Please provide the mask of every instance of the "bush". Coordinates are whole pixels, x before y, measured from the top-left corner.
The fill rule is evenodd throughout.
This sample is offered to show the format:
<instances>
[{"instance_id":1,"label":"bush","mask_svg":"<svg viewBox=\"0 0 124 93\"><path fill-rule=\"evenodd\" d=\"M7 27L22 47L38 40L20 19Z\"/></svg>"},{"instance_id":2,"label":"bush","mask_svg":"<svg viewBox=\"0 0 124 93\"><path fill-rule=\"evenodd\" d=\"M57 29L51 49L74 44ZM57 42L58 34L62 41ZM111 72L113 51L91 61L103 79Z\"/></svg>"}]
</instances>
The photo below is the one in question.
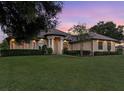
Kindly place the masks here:
<instances>
[{"instance_id":1,"label":"bush","mask_svg":"<svg viewBox=\"0 0 124 93\"><path fill-rule=\"evenodd\" d=\"M7 40L3 40L2 44L0 45L0 49L5 50L5 49L9 49L9 46Z\"/></svg>"},{"instance_id":2,"label":"bush","mask_svg":"<svg viewBox=\"0 0 124 93\"><path fill-rule=\"evenodd\" d=\"M41 50L43 54L43 55L48 54L47 49L47 45L43 45Z\"/></svg>"},{"instance_id":3,"label":"bush","mask_svg":"<svg viewBox=\"0 0 124 93\"><path fill-rule=\"evenodd\" d=\"M68 48L64 48L63 50L63 54L66 54L68 52Z\"/></svg>"},{"instance_id":4,"label":"bush","mask_svg":"<svg viewBox=\"0 0 124 93\"><path fill-rule=\"evenodd\" d=\"M118 47L117 49L117 53L121 55L122 55L124 50L123 51L123 47Z\"/></svg>"},{"instance_id":5,"label":"bush","mask_svg":"<svg viewBox=\"0 0 124 93\"><path fill-rule=\"evenodd\" d=\"M76 50L70 51L66 50L68 51L64 51L64 54L77 56L82 56L80 54L80 50ZM83 55L86 56L90 55L90 51L83 51Z\"/></svg>"},{"instance_id":6,"label":"bush","mask_svg":"<svg viewBox=\"0 0 124 93\"><path fill-rule=\"evenodd\" d=\"M118 55L118 52L94 52L95 57L96 56L105 55Z\"/></svg>"},{"instance_id":7,"label":"bush","mask_svg":"<svg viewBox=\"0 0 124 93\"><path fill-rule=\"evenodd\" d=\"M50 56L53 52L52 48L47 48L48 53Z\"/></svg>"},{"instance_id":8,"label":"bush","mask_svg":"<svg viewBox=\"0 0 124 93\"><path fill-rule=\"evenodd\" d=\"M118 55L120 53L116 52L101 52L97 51L99 52L94 52L94 56L107 55ZM72 51L65 51L64 54L78 56L80 56L80 50L76 50ZM91 55L91 51L83 51L83 56L90 56Z\"/></svg>"},{"instance_id":9,"label":"bush","mask_svg":"<svg viewBox=\"0 0 124 93\"><path fill-rule=\"evenodd\" d=\"M39 48L40 51L42 49L40 45Z\"/></svg>"},{"instance_id":10,"label":"bush","mask_svg":"<svg viewBox=\"0 0 124 93\"><path fill-rule=\"evenodd\" d=\"M47 46L45 45L43 45L42 49L2 49L0 52L0 56L22 56L35 55L41 55L52 54L53 51L52 48L47 48Z\"/></svg>"},{"instance_id":11,"label":"bush","mask_svg":"<svg viewBox=\"0 0 124 93\"><path fill-rule=\"evenodd\" d=\"M27 49L12 49L10 50L1 50L1 56L22 56L35 55L42 55L43 54L41 50Z\"/></svg>"}]
</instances>

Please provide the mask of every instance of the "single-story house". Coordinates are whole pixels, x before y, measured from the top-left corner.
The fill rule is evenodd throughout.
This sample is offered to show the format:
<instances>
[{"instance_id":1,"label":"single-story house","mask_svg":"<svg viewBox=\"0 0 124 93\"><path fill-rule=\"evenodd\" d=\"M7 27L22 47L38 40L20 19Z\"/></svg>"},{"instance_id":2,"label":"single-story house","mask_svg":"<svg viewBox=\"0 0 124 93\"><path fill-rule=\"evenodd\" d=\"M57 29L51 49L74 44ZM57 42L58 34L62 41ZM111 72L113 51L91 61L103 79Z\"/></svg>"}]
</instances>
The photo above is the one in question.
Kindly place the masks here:
<instances>
[{"instance_id":1,"label":"single-story house","mask_svg":"<svg viewBox=\"0 0 124 93\"><path fill-rule=\"evenodd\" d=\"M80 50L81 47L84 50L94 52L106 52L108 51L113 52L117 51L115 49L115 45L118 41L118 40L102 35L92 32L89 32L87 36L83 42L83 46L81 46L82 41L79 41L78 36L76 35L72 35L56 29L53 29L53 30L46 32L42 31L38 34L37 39L33 40L31 40L27 43L28 42L22 41L22 42L18 44L14 38L11 38L9 42L10 46L10 49L38 49L42 47L43 45L47 45L47 47L49 47L53 49L53 54L62 54L63 49L66 48L71 51L72 50Z\"/></svg>"}]
</instances>

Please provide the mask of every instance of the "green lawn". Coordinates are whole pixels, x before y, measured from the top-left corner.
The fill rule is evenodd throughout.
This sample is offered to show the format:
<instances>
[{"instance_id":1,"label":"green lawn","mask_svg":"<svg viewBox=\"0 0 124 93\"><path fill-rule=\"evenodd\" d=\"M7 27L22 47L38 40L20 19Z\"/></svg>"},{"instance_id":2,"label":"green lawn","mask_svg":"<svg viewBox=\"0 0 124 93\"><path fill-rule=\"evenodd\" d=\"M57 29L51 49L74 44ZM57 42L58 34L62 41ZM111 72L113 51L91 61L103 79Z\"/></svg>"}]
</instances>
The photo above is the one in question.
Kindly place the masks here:
<instances>
[{"instance_id":1,"label":"green lawn","mask_svg":"<svg viewBox=\"0 0 124 93\"><path fill-rule=\"evenodd\" d=\"M0 90L124 90L124 56L111 56L91 57L82 57L62 56L23 56L21 57L0 57Z\"/></svg>"}]
</instances>

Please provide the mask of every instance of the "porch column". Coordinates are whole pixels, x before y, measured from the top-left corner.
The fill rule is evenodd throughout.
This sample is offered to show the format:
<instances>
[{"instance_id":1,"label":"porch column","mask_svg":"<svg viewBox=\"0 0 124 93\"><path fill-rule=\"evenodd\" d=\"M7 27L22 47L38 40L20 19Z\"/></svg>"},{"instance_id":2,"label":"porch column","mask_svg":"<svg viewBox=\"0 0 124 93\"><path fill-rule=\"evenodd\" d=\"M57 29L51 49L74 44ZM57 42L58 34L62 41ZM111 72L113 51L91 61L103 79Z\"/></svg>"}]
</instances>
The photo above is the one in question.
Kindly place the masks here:
<instances>
[{"instance_id":1,"label":"porch column","mask_svg":"<svg viewBox=\"0 0 124 93\"><path fill-rule=\"evenodd\" d=\"M54 38L52 38L51 41L51 47L53 51L54 54Z\"/></svg>"},{"instance_id":2,"label":"porch column","mask_svg":"<svg viewBox=\"0 0 124 93\"><path fill-rule=\"evenodd\" d=\"M54 54L54 37L48 37L48 47L51 48L52 48Z\"/></svg>"},{"instance_id":3,"label":"porch column","mask_svg":"<svg viewBox=\"0 0 124 93\"><path fill-rule=\"evenodd\" d=\"M50 43L51 39L49 37L48 40L48 47L50 48L51 47Z\"/></svg>"},{"instance_id":4,"label":"porch column","mask_svg":"<svg viewBox=\"0 0 124 93\"><path fill-rule=\"evenodd\" d=\"M63 52L63 42L64 38L62 37L61 36L60 43L60 54L64 53Z\"/></svg>"}]
</instances>

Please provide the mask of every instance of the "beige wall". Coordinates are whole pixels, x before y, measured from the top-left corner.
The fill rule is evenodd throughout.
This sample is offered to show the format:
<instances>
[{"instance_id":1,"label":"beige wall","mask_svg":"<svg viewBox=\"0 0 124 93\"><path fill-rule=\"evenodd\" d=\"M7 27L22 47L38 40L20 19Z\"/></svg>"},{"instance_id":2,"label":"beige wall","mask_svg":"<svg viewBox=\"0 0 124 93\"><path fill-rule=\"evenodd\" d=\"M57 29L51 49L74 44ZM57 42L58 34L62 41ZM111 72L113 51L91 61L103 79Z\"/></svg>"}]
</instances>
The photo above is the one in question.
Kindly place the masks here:
<instances>
[{"instance_id":1,"label":"beige wall","mask_svg":"<svg viewBox=\"0 0 124 93\"><path fill-rule=\"evenodd\" d=\"M69 50L80 50L81 43L75 43L70 45L69 46ZM81 49L86 50L91 50L91 41L88 41L83 43L83 48Z\"/></svg>"},{"instance_id":2,"label":"beige wall","mask_svg":"<svg viewBox=\"0 0 124 93\"><path fill-rule=\"evenodd\" d=\"M108 41L103 40L105 41L101 40L93 40L93 50L96 51L102 51L100 52L106 51L107 52L108 51L107 47L107 43ZM111 50L109 51L114 52L115 50L115 42L111 41L110 40L111 44ZM102 49L98 49L98 42L101 41L103 42L103 49L101 50Z\"/></svg>"},{"instance_id":3,"label":"beige wall","mask_svg":"<svg viewBox=\"0 0 124 93\"><path fill-rule=\"evenodd\" d=\"M36 41L32 40L31 39L30 43L19 44L15 42L17 41L11 40L10 41L10 49L38 49L40 45L41 46L45 44L47 45L47 40L42 39L40 42L40 39L37 43ZM93 41L87 41L83 43L83 50L91 51L92 49L92 42L93 42L93 51L99 51L103 52L104 51L108 51L107 48L107 42L109 41L103 41L102 39L103 45L103 49L101 50L98 49L98 42L102 40L93 40ZM72 43L74 44L69 44L68 47L69 50L80 50L80 43ZM115 42L111 41L111 50L109 50L114 52L115 50L116 52L115 47ZM58 44L58 48L60 48L60 44ZM34 42L35 42L35 46L34 47ZM56 47L56 44L55 45Z\"/></svg>"},{"instance_id":4,"label":"beige wall","mask_svg":"<svg viewBox=\"0 0 124 93\"><path fill-rule=\"evenodd\" d=\"M98 49L98 42L102 40L94 40L92 41L90 41L84 42L83 46L83 50L87 50L91 51L92 49L92 43L93 41L93 51L100 51L98 52L102 51L101 52L105 51L109 51L107 49L107 42L109 41L103 41L102 39L103 45L103 49L101 50ZM80 43L74 43L72 44L69 45L69 50L80 50ZM115 42L111 41L111 50L110 51L114 52L115 50Z\"/></svg>"},{"instance_id":5,"label":"beige wall","mask_svg":"<svg viewBox=\"0 0 124 93\"><path fill-rule=\"evenodd\" d=\"M17 43L16 40L10 40L10 49L39 49L39 46L43 47L41 46L45 44L47 45L47 41L43 39L38 41L32 40L28 43L24 42L25 43Z\"/></svg>"},{"instance_id":6,"label":"beige wall","mask_svg":"<svg viewBox=\"0 0 124 93\"><path fill-rule=\"evenodd\" d=\"M122 45L120 46L124 46L124 42L120 42L122 43L116 43L115 45L117 46Z\"/></svg>"},{"instance_id":7,"label":"beige wall","mask_svg":"<svg viewBox=\"0 0 124 93\"><path fill-rule=\"evenodd\" d=\"M10 49L33 49L33 43L31 42L30 43L23 43L23 44L17 43L17 42L10 42ZM13 45L14 45L14 46ZM12 46L13 46L13 47Z\"/></svg>"}]
</instances>

